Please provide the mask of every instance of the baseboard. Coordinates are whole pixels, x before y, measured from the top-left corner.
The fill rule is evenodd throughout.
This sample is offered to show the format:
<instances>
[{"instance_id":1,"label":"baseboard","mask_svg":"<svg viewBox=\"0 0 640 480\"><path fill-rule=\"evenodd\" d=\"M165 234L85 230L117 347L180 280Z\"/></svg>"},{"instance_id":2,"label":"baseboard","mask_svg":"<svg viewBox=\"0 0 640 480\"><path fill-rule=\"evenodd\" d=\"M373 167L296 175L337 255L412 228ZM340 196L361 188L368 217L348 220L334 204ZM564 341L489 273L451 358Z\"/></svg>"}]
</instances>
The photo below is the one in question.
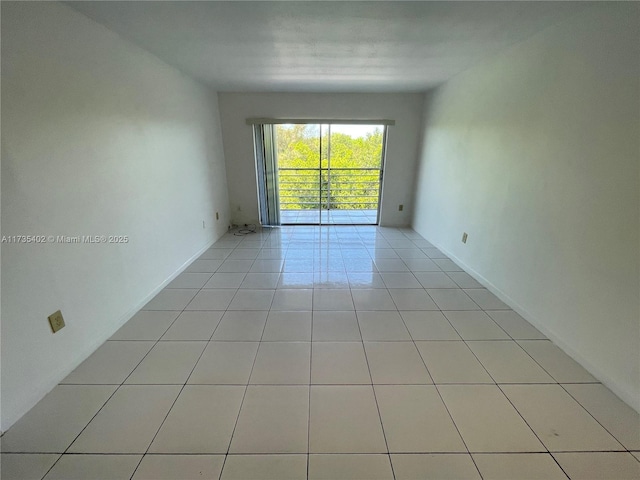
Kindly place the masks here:
<instances>
[{"instance_id":1,"label":"baseboard","mask_svg":"<svg viewBox=\"0 0 640 480\"><path fill-rule=\"evenodd\" d=\"M49 377L49 381L32 390L28 398L22 403L24 407L23 411L8 420L6 425L2 424L2 431L1 436L5 432L26 413L30 410L66 377L93 353L121 327L164 288L180 274L196 259L214 244L218 240L208 242L166 279L157 286L147 295L118 319L114 324L110 324L106 329L101 331L94 342L82 350L76 361L66 367L53 372Z\"/></svg>"},{"instance_id":2,"label":"baseboard","mask_svg":"<svg viewBox=\"0 0 640 480\"><path fill-rule=\"evenodd\" d=\"M565 342L560 336L550 329L530 312L490 281L455 255L440 245L432 242L431 243L450 258L476 280L502 301L535 327L557 346L578 363L628 405L636 411L640 413L640 399L632 392L620 387L617 383L610 379L608 375Z\"/></svg>"}]
</instances>

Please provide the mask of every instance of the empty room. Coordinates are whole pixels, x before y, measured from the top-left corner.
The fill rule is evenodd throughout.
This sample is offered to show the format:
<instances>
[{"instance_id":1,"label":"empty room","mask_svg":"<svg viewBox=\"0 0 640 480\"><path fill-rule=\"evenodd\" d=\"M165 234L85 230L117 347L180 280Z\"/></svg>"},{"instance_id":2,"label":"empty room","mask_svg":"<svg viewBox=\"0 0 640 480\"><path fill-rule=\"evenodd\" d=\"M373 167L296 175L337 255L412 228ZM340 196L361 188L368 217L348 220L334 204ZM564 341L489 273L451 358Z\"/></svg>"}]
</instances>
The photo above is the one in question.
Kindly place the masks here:
<instances>
[{"instance_id":1,"label":"empty room","mask_svg":"<svg viewBox=\"0 0 640 480\"><path fill-rule=\"evenodd\" d=\"M1 170L0 479L5 480L287 480L640 479L640 5L634 2L272 1L1 1Z\"/></svg>"}]
</instances>

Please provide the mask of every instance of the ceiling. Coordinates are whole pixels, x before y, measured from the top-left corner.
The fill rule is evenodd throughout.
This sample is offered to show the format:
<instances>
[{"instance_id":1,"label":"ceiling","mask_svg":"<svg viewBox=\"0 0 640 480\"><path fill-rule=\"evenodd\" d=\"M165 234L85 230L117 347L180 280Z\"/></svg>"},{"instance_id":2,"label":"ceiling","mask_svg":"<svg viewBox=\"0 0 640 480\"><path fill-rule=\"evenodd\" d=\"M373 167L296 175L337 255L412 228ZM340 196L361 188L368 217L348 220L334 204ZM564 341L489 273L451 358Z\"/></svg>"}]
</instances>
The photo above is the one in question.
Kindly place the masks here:
<instances>
[{"instance_id":1,"label":"ceiling","mask_svg":"<svg viewBox=\"0 0 640 480\"><path fill-rule=\"evenodd\" d=\"M292 92L399 92L424 91L445 81L487 56L493 55L586 7L582 2L482 2L316 1L225 1L80 1L66 4L154 54L189 75L219 91Z\"/></svg>"}]
</instances>

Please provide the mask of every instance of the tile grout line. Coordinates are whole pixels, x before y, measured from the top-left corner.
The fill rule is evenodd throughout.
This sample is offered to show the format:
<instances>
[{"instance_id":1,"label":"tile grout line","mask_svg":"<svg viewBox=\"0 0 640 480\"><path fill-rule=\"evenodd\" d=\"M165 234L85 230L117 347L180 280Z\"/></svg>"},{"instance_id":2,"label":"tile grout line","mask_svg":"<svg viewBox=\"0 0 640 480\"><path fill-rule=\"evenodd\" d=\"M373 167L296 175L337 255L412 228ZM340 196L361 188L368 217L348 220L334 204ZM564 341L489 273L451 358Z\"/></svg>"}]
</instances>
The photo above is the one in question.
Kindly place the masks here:
<instances>
[{"instance_id":1,"label":"tile grout line","mask_svg":"<svg viewBox=\"0 0 640 480\"><path fill-rule=\"evenodd\" d=\"M458 426L453 417L449 408L444 400L441 393L430 372L425 360L417 346L416 342L406 324L404 318L400 315L401 319L411 338L414 347L426 370L441 401L463 444L466 449L469 456L481 479L484 478L473 456L470 451L466 441L462 435ZM441 309L439 310L442 315L456 332L460 336L447 317L443 314ZM425 287L425 291L437 307L439 308L438 304L435 301L428 293Z\"/></svg>"},{"instance_id":2,"label":"tile grout line","mask_svg":"<svg viewBox=\"0 0 640 480\"><path fill-rule=\"evenodd\" d=\"M459 428L454 419L442 395L429 370L425 360L417 346L413 336L407 327L403 317L400 315L402 321L410 336L412 340L413 345L426 370L441 401L465 448L467 450L467 454L473 463L481 479L483 478L482 474L479 469L475 460L472 456L466 441L462 435Z\"/></svg>"},{"instance_id":3,"label":"tile grout line","mask_svg":"<svg viewBox=\"0 0 640 480\"><path fill-rule=\"evenodd\" d=\"M265 320L260 338L252 364L251 370L249 374L243 395L239 406L238 411L232 432L229 438L227 449L220 472L219 478L222 478L228 457L229 458L231 446L239 420L249 387L254 368L257 360L264 333L268 319L270 308L267 312L267 317ZM275 293L271 300L271 305L272 305Z\"/></svg>"},{"instance_id":4,"label":"tile grout line","mask_svg":"<svg viewBox=\"0 0 640 480\"><path fill-rule=\"evenodd\" d=\"M130 478L132 479L139 468L144 458L148 453L150 448L174 407L185 388L189 379L203 355L207 347L209 342L205 342L205 344L197 359L186 378L177 395L168 410L164 418L158 427L147 447L145 451L142 455ZM204 284L185 306L174 322L172 324L185 312L188 306L199 293L204 289ZM223 313L212 333L211 338L218 327L224 315ZM160 340L168 330L168 328L149 352L150 353L153 348L160 343ZM224 262L224 259L220 266L216 267L216 272ZM127 378L131 376L137 367L136 367ZM234 248L225 259L236 249ZM210 277L211 279L215 273L215 270Z\"/></svg>"},{"instance_id":5,"label":"tile grout line","mask_svg":"<svg viewBox=\"0 0 640 480\"><path fill-rule=\"evenodd\" d=\"M62 452L57 460L45 474L43 478L52 470L69 450L76 441L88 427L89 425L105 407L108 403L124 385L126 381L138 367L147 357L156 345L160 342L160 338L164 335L186 309L186 304L185 306L176 317L155 342L154 344L133 368L131 371L117 387L114 391L85 425L69 444L66 449ZM71 385L82 385L89 386L93 384L68 384ZM112 340L107 339L104 344ZM196 293L187 304L195 297ZM65 384L59 383L58 385L67 385ZM104 384L107 385L115 385L113 384ZM178 310L170 310L174 312ZM142 309L138 311L143 311Z\"/></svg>"},{"instance_id":6,"label":"tile grout line","mask_svg":"<svg viewBox=\"0 0 640 480\"><path fill-rule=\"evenodd\" d=\"M359 321L356 313L356 320L362 341L362 347L364 354L371 383L371 390L373 394L375 403L382 432L384 441L385 441L386 453L389 463L391 470L392 476L394 480L396 479L395 469L391 460L391 454L386 436L386 434L375 389L374 383L366 350L364 346L364 339L362 336L362 334ZM353 297L350 288L349 290L352 297L352 303L353 301ZM355 308L355 302L354 304L354 310Z\"/></svg>"},{"instance_id":7,"label":"tile grout line","mask_svg":"<svg viewBox=\"0 0 640 480\"><path fill-rule=\"evenodd\" d=\"M514 339L515 343L544 371L556 382L554 384L559 386L596 422L617 442L621 445L626 452L631 453L631 450L629 449L604 425L577 399L565 388L564 384L587 385L602 385L602 382L566 382L562 383L538 362L518 341ZM538 339L542 341L551 341L547 339ZM551 342L554 346L553 342Z\"/></svg>"}]
</instances>

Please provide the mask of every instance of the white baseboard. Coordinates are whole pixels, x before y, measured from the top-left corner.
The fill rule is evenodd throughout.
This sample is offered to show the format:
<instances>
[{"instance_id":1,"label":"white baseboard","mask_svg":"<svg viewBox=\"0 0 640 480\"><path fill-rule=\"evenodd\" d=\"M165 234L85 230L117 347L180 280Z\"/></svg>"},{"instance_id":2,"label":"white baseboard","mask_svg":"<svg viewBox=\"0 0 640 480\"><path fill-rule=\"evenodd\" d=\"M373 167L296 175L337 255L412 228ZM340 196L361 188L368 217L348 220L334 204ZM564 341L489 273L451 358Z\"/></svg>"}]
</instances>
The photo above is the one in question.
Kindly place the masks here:
<instances>
[{"instance_id":1,"label":"white baseboard","mask_svg":"<svg viewBox=\"0 0 640 480\"><path fill-rule=\"evenodd\" d=\"M440 245L430 242L450 258L476 280L502 301L535 327L557 346L578 363L597 379L601 382L629 406L640 413L640 400L634 392L629 391L616 383L604 372L581 354L568 345L560 336L550 329L539 319L486 278L459 258Z\"/></svg>"},{"instance_id":2,"label":"white baseboard","mask_svg":"<svg viewBox=\"0 0 640 480\"><path fill-rule=\"evenodd\" d=\"M65 378L93 353L121 327L164 288L180 274L196 259L215 243L217 239L209 242L185 262L181 266L159 285L124 314L114 324L109 324L107 328L99 332L95 341L82 349L75 362L60 369L53 371L48 377L48 381L33 388L22 404L24 408L8 420L2 427L2 431L1 435L5 432L26 413L32 408Z\"/></svg>"}]
</instances>

